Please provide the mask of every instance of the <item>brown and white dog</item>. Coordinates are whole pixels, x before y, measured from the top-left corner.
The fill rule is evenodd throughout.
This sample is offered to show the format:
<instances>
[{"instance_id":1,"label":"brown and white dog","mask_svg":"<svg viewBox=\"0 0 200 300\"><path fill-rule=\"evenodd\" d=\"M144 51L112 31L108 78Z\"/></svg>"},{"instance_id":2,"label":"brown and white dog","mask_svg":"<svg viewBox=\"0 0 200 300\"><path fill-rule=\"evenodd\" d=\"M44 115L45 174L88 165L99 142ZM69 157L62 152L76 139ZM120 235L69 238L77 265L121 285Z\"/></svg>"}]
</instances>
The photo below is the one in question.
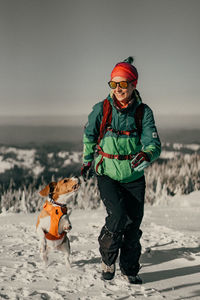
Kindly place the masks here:
<instances>
[{"instance_id":1,"label":"brown and white dog","mask_svg":"<svg viewBox=\"0 0 200 300\"><path fill-rule=\"evenodd\" d=\"M67 209L67 202L74 192L78 190L80 186L78 178L73 177L71 178L65 178L57 182L52 182L45 187L44 189L40 191L40 195L44 197L49 197L44 204L43 209L39 214L36 226L37 232L40 242L40 255L46 266L47 265L48 259L48 249L54 249L59 250L65 252L65 258L66 266L70 268L70 263L69 259L70 253L70 244L69 240L67 236L67 232L72 228L69 218L70 213Z\"/></svg>"}]
</instances>

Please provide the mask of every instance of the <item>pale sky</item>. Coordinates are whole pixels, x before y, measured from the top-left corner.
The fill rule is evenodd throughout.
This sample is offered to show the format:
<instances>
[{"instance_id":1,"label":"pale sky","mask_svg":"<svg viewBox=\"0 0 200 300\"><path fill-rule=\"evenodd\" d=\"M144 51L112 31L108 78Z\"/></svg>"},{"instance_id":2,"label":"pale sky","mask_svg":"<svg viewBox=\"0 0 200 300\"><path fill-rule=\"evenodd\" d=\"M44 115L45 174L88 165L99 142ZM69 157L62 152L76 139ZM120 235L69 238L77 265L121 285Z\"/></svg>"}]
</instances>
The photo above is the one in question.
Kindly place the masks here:
<instances>
[{"instance_id":1,"label":"pale sky","mask_svg":"<svg viewBox=\"0 0 200 300\"><path fill-rule=\"evenodd\" d=\"M88 114L95 103L105 98L109 92L107 83L110 79L110 74L116 63L130 56L135 56L135 65L139 72L138 89L143 99L157 114L200 114L200 0L194 0L72 0L0 0L0 102L1 106L0 115L69 115Z\"/></svg>"}]
</instances>

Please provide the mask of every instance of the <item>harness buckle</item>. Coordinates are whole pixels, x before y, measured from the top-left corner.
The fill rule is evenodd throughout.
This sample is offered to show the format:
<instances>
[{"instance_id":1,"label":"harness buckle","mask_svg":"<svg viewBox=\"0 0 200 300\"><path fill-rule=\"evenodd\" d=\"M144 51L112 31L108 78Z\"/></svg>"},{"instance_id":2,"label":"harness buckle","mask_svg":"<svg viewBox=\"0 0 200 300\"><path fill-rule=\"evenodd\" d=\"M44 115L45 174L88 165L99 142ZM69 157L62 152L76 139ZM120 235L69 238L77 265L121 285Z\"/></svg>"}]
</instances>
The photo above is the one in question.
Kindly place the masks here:
<instances>
[{"instance_id":1,"label":"harness buckle","mask_svg":"<svg viewBox=\"0 0 200 300\"><path fill-rule=\"evenodd\" d=\"M136 155L130 154L129 156L129 160L132 160L135 156Z\"/></svg>"}]
</instances>

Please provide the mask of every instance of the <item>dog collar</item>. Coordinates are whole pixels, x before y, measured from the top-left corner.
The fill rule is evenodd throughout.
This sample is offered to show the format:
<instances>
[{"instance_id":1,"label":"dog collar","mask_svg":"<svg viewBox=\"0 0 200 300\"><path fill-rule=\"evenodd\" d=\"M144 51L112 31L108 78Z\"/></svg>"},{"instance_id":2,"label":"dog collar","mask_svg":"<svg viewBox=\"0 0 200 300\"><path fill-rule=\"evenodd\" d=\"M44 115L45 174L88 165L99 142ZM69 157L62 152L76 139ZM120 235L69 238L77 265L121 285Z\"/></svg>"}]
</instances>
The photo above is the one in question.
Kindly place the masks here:
<instances>
[{"instance_id":1,"label":"dog collar","mask_svg":"<svg viewBox=\"0 0 200 300\"><path fill-rule=\"evenodd\" d=\"M50 197L49 196L49 200L52 204L65 208L63 207L67 207L67 205L66 204L62 204L57 202Z\"/></svg>"},{"instance_id":2,"label":"dog collar","mask_svg":"<svg viewBox=\"0 0 200 300\"><path fill-rule=\"evenodd\" d=\"M67 214L67 205L56 202L51 198L49 197L48 201L50 202L55 206L56 206L60 207L63 214Z\"/></svg>"}]
</instances>

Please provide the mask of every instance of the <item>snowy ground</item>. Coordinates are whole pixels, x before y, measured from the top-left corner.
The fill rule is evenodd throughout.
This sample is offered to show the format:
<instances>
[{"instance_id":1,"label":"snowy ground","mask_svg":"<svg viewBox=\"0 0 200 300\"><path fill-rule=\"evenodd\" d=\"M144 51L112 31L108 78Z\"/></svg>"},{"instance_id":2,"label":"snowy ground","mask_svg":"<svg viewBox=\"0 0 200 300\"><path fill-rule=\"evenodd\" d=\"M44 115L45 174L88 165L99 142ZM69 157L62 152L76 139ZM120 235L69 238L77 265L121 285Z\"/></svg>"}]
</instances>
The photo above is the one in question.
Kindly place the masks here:
<instances>
[{"instance_id":1,"label":"snowy ground","mask_svg":"<svg viewBox=\"0 0 200 300\"><path fill-rule=\"evenodd\" d=\"M19 214L0 215L0 234L1 238L0 251L0 299L35 299L72 300L135 299L194 299L200 299L200 217L200 192L195 192L187 196L178 197L164 204L152 207L146 206L145 215L142 226L143 234L142 240L143 252L141 259L142 267L140 273L144 282L143 286L130 285L121 278L118 265L115 278L109 282L105 282L100 279L100 259L97 240L100 229L104 222L105 212L103 208L91 211L77 210L72 212L71 218L73 229L69 235L72 253L71 257L72 267L70 271L66 270L63 260L63 255L59 252L51 252L49 268L44 268L40 260L38 248L38 239L35 232L36 214L27 215Z\"/></svg>"}]
</instances>

